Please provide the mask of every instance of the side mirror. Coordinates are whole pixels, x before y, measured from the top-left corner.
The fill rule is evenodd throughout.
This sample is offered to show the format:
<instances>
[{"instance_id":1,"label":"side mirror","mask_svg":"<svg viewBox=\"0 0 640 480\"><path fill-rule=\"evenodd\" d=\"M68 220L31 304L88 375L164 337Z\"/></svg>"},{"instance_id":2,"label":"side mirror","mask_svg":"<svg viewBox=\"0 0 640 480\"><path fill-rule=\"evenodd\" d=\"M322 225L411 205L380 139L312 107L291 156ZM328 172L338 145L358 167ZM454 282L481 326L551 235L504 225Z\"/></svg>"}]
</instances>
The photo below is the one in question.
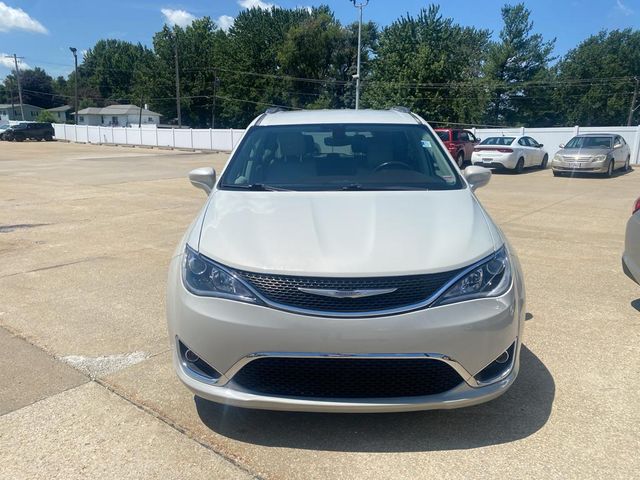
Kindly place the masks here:
<instances>
[{"instance_id":1,"label":"side mirror","mask_svg":"<svg viewBox=\"0 0 640 480\"><path fill-rule=\"evenodd\" d=\"M202 167L191 171L189 174L189 179L192 185L197 188L202 189L208 195L210 194L215 184L216 178L216 174L214 169L210 167Z\"/></svg>"},{"instance_id":2,"label":"side mirror","mask_svg":"<svg viewBox=\"0 0 640 480\"><path fill-rule=\"evenodd\" d=\"M622 144L618 143L614 145L613 148L616 149L621 148L622 146Z\"/></svg>"},{"instance_id":3,"label":"side mirror","mask_svg":"<svg viewBox=\"0 0 640 480\"><path fill-rule=\"evenodd\" d=\"M478 166L469 166L463 170L463 174L465 178L470 185L472 191L474 191L478 188L482 187L489 183L492 174L490 170L486 168Z\"/></svg>"},{"instance_id":4,"label":"side mirror","mask_svg":"<svg viewBox=\"0 0 640 480\"><path fill-rule=\"evenodd\" d=\"M559 144L559 148L562 149L566 148L565 147L565 145L566 144L563 143Z\"/></svg>"},{"instance_id":5,"label":"side mirror","mask_svg":"<svg viewBox=\"0 0 640 480\"><path fill-rule=\"evenodd\" d=\"M476 142L479 143L483 140L482 139L478 137L476 137Z\"/></svg>"},{"instance_id":6,"label":"side mirror","mask_svg":"<svg viewBox=\"0 0 640 480\"><path fill-rule=\"evenodd\" d=\"M544 144L538 144L539 149L540 148L544 147Z\"/></svg>"}]
</instances>

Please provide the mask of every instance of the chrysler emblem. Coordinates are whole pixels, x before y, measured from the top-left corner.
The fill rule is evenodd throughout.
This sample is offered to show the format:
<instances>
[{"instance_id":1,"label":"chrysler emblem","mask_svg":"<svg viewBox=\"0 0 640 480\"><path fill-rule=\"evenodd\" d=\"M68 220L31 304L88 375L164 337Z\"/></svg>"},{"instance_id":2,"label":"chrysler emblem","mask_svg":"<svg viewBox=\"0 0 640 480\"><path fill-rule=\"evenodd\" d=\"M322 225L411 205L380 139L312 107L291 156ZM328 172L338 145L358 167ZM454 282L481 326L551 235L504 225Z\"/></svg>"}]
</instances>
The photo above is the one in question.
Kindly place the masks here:
<instances>
[{"instance_id":1,"label":"chrysler emblem","mask_svg":"<svg viewBox=\"0 0 640 480\"><path fill-rule=\"evenodd\" d=\"M305 293L322 296L336 298L349 298L353 299L373 296L391 293L397 290L397 288L379 289L364 289L348 290L326 289L321 289L305 288L299 287L298 290Z\"/></svg>"}]
</instances>

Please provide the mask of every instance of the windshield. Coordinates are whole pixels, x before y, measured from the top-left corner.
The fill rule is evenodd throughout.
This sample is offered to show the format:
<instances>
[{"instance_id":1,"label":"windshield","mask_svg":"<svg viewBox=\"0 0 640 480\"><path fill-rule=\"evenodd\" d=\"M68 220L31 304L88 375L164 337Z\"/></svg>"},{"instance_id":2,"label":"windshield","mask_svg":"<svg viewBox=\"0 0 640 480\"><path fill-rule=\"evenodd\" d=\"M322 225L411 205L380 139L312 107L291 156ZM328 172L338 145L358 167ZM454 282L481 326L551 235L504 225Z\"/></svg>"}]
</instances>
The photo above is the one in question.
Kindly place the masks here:
<instances>
[{"instance_id":1,"label":"windshield","mask_svg":"<svg viewBox=\"0 0 640 480\"><path fill-rule=\"evenodd\" d=\"M594 148L598 149L603 148L611 148L612 138L607 136L582 136L584 137L577 136L579 137L574 137L566 144L564 148L567 149Z\"/></svg>"},{"instance_id":2,"label":"windshield","mask_svg":"<svg viewBox=\"0 0 640 480\"><path fill-rule=\"evenodd\" d=\"M254 127L249 129L221 179L219 187L223 189L280 190L398 190L431 189L443 190L464 188L464 184L431 132L423 125L387 124L321 124Z\"/></svg>"},{"instance_id":3,"label":"windshield","mask_svg":"<svg viewBox=\"0 0 640 480\"><path fill-rule=\"evenodd\" d=\"M481 145L499 145L506 146L511 145L511 144L515 139L515 137L506 137L502 136L504 137L489 137L483 140L480 144Z\"/></svg>"}]
</instances>

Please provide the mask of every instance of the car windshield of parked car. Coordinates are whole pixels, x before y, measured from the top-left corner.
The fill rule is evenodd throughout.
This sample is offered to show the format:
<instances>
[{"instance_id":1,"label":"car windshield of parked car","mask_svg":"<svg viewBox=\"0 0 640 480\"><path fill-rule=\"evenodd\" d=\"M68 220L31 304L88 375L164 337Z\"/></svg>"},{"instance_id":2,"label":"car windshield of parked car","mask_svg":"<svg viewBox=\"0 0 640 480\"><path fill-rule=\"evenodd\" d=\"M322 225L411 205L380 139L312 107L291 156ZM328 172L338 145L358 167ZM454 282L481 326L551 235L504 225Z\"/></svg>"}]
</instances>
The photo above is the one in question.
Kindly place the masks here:
<instances>
[{"instance_id":1,"label":"car windshield of parked car","mask_svg":"<svg viewBox=\"0 0 640 480\"><path fill-rule=\"evenodd\" d=\"M511 144L515 139L515 137L488 137L481 142L480 145L499 145L506 146L511 145Z\"/></svg>"},{"instance_id":2,"label":"car windshield of parked car","mask_svg":"<svg viewBox=\"0 0 640 480\"><path fill-rule=\"evenodd\" d=\"M448 131L436 131L437 135L441 138L442 141L446 141L445 142L450 140L450 132Z\"/></svg>"},{"instance_id":3,"label":"car windshield of parked car","mask_svg":"<svg viewBox=\"0 0 640 480\"><path fill-rule=\"evenodd\" d=\"M567 149L594 148L598 149L605 148L611 148L612 138L607 136L585 136L583 137L574 137L566 144L564 148Z\"/></svg>"},{"instance_id":4,"label":"car windshield of parked car","mask_svg":"<svg viewBox=\"0 0 640 480\"><path fill-rule=\"evenodd\" d=\"M221 179L219 189L278 190L445 190L465 188L464 183L429 129L422 125L400 124L315 124L254 127L248 130Z\"/></svg>"}]
</instances>

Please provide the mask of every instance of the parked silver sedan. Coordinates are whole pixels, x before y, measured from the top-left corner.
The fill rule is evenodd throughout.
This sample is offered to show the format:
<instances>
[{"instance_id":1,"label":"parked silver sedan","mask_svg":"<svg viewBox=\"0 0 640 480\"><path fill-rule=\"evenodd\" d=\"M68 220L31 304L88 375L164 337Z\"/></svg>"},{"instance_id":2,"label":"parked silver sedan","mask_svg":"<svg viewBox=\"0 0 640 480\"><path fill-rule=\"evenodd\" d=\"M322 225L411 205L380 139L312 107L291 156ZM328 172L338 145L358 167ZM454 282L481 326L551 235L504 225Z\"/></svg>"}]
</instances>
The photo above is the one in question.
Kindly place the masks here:
<instances>
[{"instance_id":1,"label":"parked silver sedan","mask_svg":"<svg viewBox=\"0 0 640 480\"><path fill-rule=\"evenodd\" d=\"M560 145L561 150L557 152L552 161L552 168L554 176L558 176L568 173L601 173L608 177L612 176L614 171L618 169L629 170L630 166L630 147L620 135L606 134L584 134L575 136L565 145Z\"/></svg>"},{"instance_id":2,"label":"parked silver sedan","mask_svg":"<svg viewBox=\"0 0 640 480\"><path fill-rule=\"evenodd\" d=\"M622 261L623 270L627 276L640 285L640 198L638 198L634 205L633 212L627 223L625 241L625 250L623 254Z\"/></svg>"}]
</instances>

